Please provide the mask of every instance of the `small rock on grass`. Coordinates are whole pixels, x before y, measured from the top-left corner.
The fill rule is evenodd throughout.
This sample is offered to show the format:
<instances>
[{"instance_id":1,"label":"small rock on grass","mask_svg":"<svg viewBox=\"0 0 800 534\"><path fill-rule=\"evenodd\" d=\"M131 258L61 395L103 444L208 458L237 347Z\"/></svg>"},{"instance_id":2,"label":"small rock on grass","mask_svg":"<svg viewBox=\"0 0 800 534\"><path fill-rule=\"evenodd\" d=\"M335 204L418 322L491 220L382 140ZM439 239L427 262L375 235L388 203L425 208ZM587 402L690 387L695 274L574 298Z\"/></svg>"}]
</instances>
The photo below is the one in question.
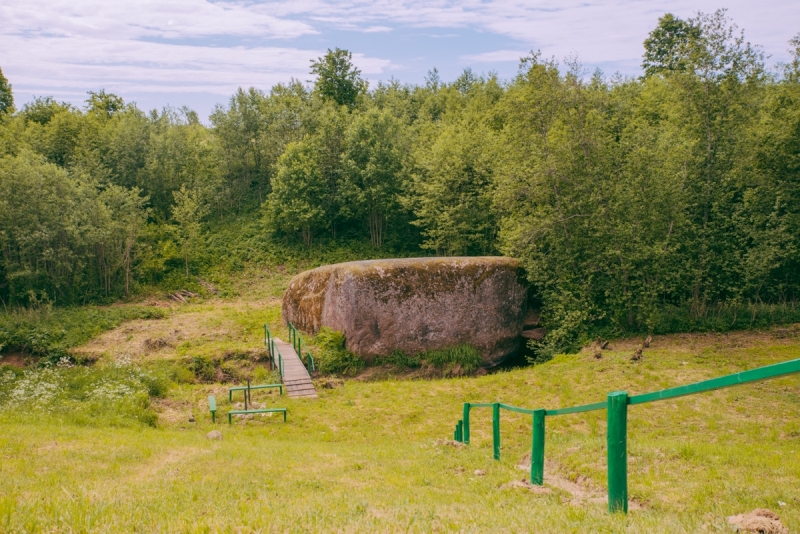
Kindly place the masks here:
<instances>
[{"instance_id":1,"label":"small rock on grass","mask_svg":"<svg viewBox=\"0 0 800 534\"><path fill-rule=\"evenodd\" d=\"M778 515L770 510L766 509L756 509L747 514L741 514L728 517L728 522L736 527L737 532L759 534L788 534L789 530L780 520Z\"/></svg>"},{"instance_id":2,"label":"small rock on grass","mask_svg":"<svg viewBox=\"0 0 800 534\"><path fill-rule=\"evenodd\" d=\"M477 469L472 473L476 476L482 476L486 475L486 471L485 470Z\"/></svg>"},{"instance_id":3,"label":"small rock on grass","mask_svg":"<svg viewBox=\"0 0 800 534\"><path fill-rule=\"evenodd\" d=\"M213 430L207 434L206 438L212 440L222 440L222 434L221 432L217 430Z\"/></svg>"}]
</instances>

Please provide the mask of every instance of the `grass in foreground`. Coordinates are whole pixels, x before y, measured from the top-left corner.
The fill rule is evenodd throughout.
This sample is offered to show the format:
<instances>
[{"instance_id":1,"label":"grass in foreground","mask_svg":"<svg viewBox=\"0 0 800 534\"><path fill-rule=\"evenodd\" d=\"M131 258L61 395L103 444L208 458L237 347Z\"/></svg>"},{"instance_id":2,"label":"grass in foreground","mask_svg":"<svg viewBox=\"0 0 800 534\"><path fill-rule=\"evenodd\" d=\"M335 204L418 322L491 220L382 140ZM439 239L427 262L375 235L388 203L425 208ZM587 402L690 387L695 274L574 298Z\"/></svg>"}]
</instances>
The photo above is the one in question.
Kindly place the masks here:
<instances>
[{"instance_id":1,"label":"grass in foreground","mask_svg":"<svg viewBox=\"0 0 800 534\"><path fill-rule=\"evenodd\" d=\"M515 466L530 448L529 417L502 412L503 459L492 461L489 411L474 412L471 446L463 448L435 444L437 439L450 437L463 401L501 401L527 407L557 407L601 400L613 389L639 393L800 357L800 327L764 334L698 335L657 338L640 363L628 361L634 344L618 343L598 361L587 353L560 357L544 365L474 378L427 381L347 382L333 389L321 389L318 401L255 397L271 405L289 407L288 424L275 417L213 426L206 411L206 395L215 393L223 416L229 407L225 387L217 385L176 385L158 406L179 417L161 417L159 428L79 425L41 413L22 416L4 412L0 451L0 532L91 531L362 531L731 532L726 516L760 507L775 509L793 532L800 526L800 376L631 408L629 427L629 491L641 508L625 516L608 516L604 503L576 497L555 484L550 495L536 495L523 488L500 489L502 485L527 475ZM601 494L605 486L605 421L603 412L548 418L547 473ZM208 441L204 435L215 427L223 432L223 441ZM198 422L187 422L191 411Z\"/></svg>"}]
</instances>

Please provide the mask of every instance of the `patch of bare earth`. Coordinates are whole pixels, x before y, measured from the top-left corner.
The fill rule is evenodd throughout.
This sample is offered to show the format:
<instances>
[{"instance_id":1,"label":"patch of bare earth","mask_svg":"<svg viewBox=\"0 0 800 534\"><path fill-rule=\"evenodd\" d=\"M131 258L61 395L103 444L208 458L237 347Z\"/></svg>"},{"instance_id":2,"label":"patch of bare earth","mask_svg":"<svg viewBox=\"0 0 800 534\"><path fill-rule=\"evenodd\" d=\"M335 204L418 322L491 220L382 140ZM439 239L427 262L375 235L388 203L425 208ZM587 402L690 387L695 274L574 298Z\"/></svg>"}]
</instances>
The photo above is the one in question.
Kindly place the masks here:
<instances>
[{"instance_id":1,"label":"patch of bare earth","mask_svg":"<svg viewBox=\"0 0 800 534\"><path fill-rule=\"evenodd\" d=\"M752 534L788 534L789 530L780 520L779 516L770 510L766 509L756 509L746 514L741 514L728 517L728 521L736 528L737 532Z\"/></svg>"},{"instance_id":2,"label":"patch of bare earth","mask_svg":"<svg viewBox=\"0 0 800 534\"><path fill-rule=\"evenodd\" d=\"M16 352L12 353L4 354L0 355L0 365L7 365L20 368L26 367L25 366L29 357L26 353Z\"/></svg>"},{"instance_id":3,"label":"patch of bare earth","mask_svg":"<svg viewBox=\"0 0 800 534\"><path fill-rule=\"evenodd\" d=\"M567 495L561 499L566 504L580 506L590 503L608 503L608 497L606 492L587 477L579 476L574 480L569 479L561 474L557 463L546 459L544 469L544 486L534 486L524 479L520 481L513 481L505 486L509 488L523 487L527 489L536 488L553 488ZM518 463L517 468L530 473L530 454L526 454ZM629 511L641 510L645 507L635 499L629 498L628 507ZM538 490L533 493L546 494L550 491Z\"/></svg>"},{"instance_id":4,"label":"patch of bare earth","mask_svg":"<svg viewBox=\"0 0 800 534\"><path fill-rule=\"evenodd\" d=\"M176 358L179 345L188 342L198 346L208 343L222 342L227 343L247 343L248 340L240 325L230 318L228 314L257 309L264 309L275 304L271 300L265 301L227 301L212 299L189 311L181 311L182 306L173 306L173 312L167 318L130 321L91 340L87 344L72 350L75 354L86 360L95 361L104 357L114 360L128 358L134 361L140 361Z\"/></svg>"}]
</instances>

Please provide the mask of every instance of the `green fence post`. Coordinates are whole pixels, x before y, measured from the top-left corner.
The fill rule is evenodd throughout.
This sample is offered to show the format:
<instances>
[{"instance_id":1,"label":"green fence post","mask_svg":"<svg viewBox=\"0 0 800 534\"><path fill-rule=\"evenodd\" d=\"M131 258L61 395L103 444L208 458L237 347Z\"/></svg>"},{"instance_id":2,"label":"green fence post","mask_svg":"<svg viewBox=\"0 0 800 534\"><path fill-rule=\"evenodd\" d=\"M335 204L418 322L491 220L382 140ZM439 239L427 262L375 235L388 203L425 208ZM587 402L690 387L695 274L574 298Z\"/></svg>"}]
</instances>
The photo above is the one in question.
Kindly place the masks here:
<instances>
[{"instance_id":1,"label":"green fence post","mask_svg":"<svg viewBox=\"0 0 800 534\"><path fill-rule=\"evenodd\" d=\"M532 419L532 446L531 453L530 484L543 485L544 469L545 426L545 409L538 409L534 411Z\"/></svg>"},{"instance_id":2,"label":"green fence post","mask_svg":"<svg viewBox=\"0 0 800 534\"><path fill-rule=\"evenodd\" d=\"M493 403L492 407L493 419L492 417L493 433L493 437L494 459L499 460L500 458L500 403Z\"/></svg>"},{"instance_id":3,"label":"green fence post","mask_svg":"<svg viewBox=\"0 0 800 534\"><path fill-rule=\"evenodd\" d=\"M609 513L621 512L627 513L628 509L627 488L627 414L628 392L613 392L608 394L607 401L607 434Z\"/></svg>"},{"instance_id":4,"label":"green fence post","mask_svg":"<svg viewBox=\"0 0 800 534\"><path fill-rule=\"evenodd\" d=\"M470 403L464 403L463 412L463 441L465 444L469 444L470 436L469 418L470 412Z\"/></svg>"},{"instance_id":5,"label":"green fence post","mask_svg":"<svg viewBox=\"0 0 800 534\"><path fill-rule=\"evenodd\" d=\"M463 442L463 421L459 420L457 424L457 441L462 442Z\"/></svg>"}]
</instances>

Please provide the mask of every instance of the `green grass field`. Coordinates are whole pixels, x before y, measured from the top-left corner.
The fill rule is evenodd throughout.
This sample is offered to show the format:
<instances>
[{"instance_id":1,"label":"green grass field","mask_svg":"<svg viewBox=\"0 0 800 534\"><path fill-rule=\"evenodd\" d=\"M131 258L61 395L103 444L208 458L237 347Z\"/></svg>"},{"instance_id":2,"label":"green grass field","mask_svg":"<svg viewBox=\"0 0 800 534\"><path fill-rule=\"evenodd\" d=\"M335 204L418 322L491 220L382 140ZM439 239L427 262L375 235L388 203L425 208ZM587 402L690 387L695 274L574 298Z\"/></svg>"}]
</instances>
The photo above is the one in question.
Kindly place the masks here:
<instances>
[{"instance_id":1,"label":"green grass field","mask_svg":"<svg viewBox=\"0 0 800 534\"><path fill-rule=\"evenodd\" d=\"M800 326L762 332L657 337L640 362L628 360L637 341L618 341L597 361L590 351L558 357L547 364L472 378L433 380L346 381L319 388L319 400L291 400L266 393L254 393L254 400L290 409L286 425L278 415L227 424L224 414L229 408L226 385L177 383L151 405L159 415L157 426L106 417L71 416L69 410L9 411L7 404L0 418L0 532L110 532L114 531L229 532L380 531L693 532L734 532L725 517L761 507L773 509L793 532L800 528L800 377L791 377L629 409L629 491L635 507L627 516L607 514L605 501L605 411L548 418L546 495L506 485L527 475L518 465L530 448L530 417L506 412L502 414L502 459L492 460L490 410L473 411L471 445L459 448L447 443L464 401L501 401L520 406L552 408L602 400L609 391L623 389L636 394L800 357ZM238 321L243 336L257 336L257 320L244 313ZM206 395L215 393L220 409L217 425L212 425L206 406ZM222 430L223 441L205 439L212 429Z\"/></svg>"}]
</instances>

